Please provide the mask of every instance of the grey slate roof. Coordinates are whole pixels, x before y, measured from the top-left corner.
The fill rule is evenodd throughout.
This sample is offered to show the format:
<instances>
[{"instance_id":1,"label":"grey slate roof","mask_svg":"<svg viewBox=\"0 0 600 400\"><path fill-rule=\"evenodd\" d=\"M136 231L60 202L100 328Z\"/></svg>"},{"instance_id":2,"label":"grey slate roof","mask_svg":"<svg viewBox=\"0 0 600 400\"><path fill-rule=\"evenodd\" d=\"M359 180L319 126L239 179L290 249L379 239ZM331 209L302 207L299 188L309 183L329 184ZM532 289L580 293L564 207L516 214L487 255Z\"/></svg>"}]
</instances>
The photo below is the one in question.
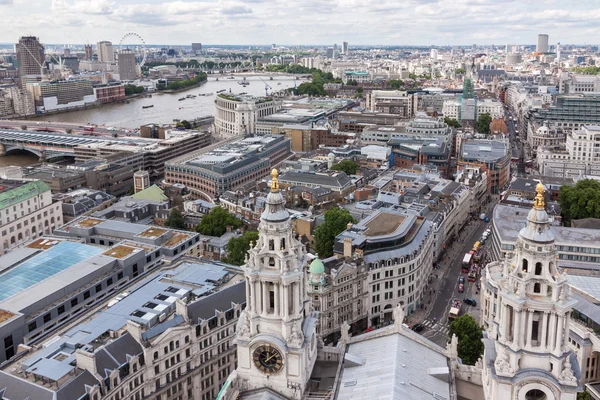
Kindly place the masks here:
<instances>
[{"instance_id":1,"label":"grey slate roof","mask_svg":"<svg viewBox=\"0 0 600 400\"><path fill-rule=\"evenodd\" d=\"M215 315L215 310L225 311L233 307L231 303L241 304L245 303L246 297L245 286L245 282L241 282L221 290L211 295L199 299L193 303L188 304L189 319L195 323L198 319L209 319Z\"/></svg>"},{"instance_id":2,"label":"grey slate roof","mask_svg":"<svg viewBox=\"0 0 600 400\"><path fill-rule=\"evenodd\" d=\"M78 400L86 393L85 386L92 386L99 385L99 383L94 377L94 376L87 371L84 371L74 379L59 389L56 394L57 396L57 400Z\"/></svg>"},{"instance_id":3,"label":"grey slate roof","mask_svg":"<svg viewBox=\"0 0 600 400\"><path fill-rule=\"evenodd\" d=\"M299 184L304 183L329 187L337 187L342 188L351 183L351 179L343 172L340 172L334 175L317 174L307 173L300 173L292 171L287 171L279 177L279 181L286 184L287 182Z\"/></svg>"}]
</instances>

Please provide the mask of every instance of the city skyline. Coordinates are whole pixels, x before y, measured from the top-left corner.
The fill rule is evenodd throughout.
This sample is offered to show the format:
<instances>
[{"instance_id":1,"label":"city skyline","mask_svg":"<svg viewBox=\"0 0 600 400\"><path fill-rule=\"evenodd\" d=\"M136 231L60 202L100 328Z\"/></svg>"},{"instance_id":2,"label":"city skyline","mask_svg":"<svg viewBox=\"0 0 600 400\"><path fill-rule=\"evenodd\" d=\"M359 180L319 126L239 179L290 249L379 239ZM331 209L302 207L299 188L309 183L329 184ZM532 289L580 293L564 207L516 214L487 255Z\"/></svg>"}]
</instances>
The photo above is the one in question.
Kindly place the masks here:
<instances>
[{"instance_id":1,"label":"city skyline","mask_svg":"<svg viewBox=\"0 0 600 400\"><path fill-rule=\"evenodd\" d=\"M586 9L586 5L553 1L542 4L526 4L514 1L480 0L413 0L408 2L340 0L326 3L310 0L292 8L281 1L244 0L240 1L188 1L126 0L122 1L96 0L77 1L57 0L38 1L32 4L21 0L0 0L0 12L9 22L0 34L0 43L15 43L22 35L36 35L45 43L74 44L107 40L117 43L126 32L136 31L149 43L183 45L196 41L226 45L251 45L271 43L285 43L289 45L324 45L348 41L351 45L409 45L429 46L514 43L533 44L539 33L549 34L551 46L558 42L584 44L600 33L595 21L600 14L600 9Z\"/></svg>"}]
</instances>

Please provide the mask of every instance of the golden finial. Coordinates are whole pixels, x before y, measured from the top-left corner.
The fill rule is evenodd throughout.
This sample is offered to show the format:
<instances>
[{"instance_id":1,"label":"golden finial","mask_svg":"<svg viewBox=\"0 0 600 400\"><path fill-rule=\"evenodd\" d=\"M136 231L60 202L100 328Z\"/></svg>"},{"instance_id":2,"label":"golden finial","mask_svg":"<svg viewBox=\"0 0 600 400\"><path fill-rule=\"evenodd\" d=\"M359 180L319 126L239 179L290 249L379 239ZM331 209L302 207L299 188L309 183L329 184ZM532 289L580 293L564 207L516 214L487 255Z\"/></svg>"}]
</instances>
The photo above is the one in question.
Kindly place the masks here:
<instances>
[{"instance_id":1,"label":"golden finial","mask_svg":"<svg viewBox=\"0 0 600 400\"><path fill-rule=\"evenodd\" d=\"M541 182L536 185L536 190L537 194L534 201L534 208L538 210L544 210L545 208L543 193L544 193L545 189L544 185Z\"/></svg>"},{"instance_id":2,"label":"golden finial","mask_svg":"<svg viewBox=\"0 0 600 400\"><path fill-rule=\"evenodd\" d=\"M274 192L280 191L279 190L279 186L277 176L278 176L278 172L276 169L272 169L271 174L272 178L271 191Z\"/></svg>"}]
</instances>

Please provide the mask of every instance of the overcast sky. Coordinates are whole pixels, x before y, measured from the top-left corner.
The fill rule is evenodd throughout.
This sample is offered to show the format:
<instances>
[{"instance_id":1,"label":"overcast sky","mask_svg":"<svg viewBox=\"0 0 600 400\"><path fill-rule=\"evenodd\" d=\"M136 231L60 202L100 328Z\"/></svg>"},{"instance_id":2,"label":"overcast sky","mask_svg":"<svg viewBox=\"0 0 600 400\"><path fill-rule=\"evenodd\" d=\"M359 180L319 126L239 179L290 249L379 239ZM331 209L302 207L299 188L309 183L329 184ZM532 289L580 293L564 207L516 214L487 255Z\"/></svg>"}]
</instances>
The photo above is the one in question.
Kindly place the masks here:
<instances>
[{"instance_id":1,"label":"overcast sky","mask_svg":"<svg viewBox=\"0 0 600 400\"><path fill-rule=\"evenodd\" d=\"M394 45L503 44L507 43L534 44L538 33L550 34L550 44L596 44L600 35L600 0L565 1L561 0L322 0L204 0L200 1L136 0L0 0L0 43L14 43L22 35L36 35L43 43L72 44L110 40L117 43L126 32L133 31L142 36L147 43L176 45L197 42L208 44L235 44L330 45L347 41L351 44Z\"/></svg>"}]
</instances>

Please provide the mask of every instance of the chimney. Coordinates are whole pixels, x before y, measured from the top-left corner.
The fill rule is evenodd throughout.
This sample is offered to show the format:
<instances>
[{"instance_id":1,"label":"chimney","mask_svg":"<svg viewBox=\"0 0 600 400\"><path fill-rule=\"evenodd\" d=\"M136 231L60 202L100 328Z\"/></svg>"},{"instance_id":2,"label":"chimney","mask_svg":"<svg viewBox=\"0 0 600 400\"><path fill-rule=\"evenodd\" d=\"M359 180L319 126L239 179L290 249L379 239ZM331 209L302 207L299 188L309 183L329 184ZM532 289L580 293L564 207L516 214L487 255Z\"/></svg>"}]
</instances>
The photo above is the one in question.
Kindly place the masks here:
<instances>
[{"instance_id":1,"label":"chimney","mask_svg":"<svg viewBox=\"0 0 600 400\"><path fill-rule=\"evenodd\" d=\"M231 233L233 228L232 225L228 225L227 227L226 225L226 231L227 233Z\"/></svg>"},{"instance_id":2,"label":"chimney","mask_svg":"<svg viewBox=\"0 0 600 400\"><path fill-rule=\"evenodd\" d=\"M345 238L344 239L344 257L346 257L348 258L352 256L352 238L347 237Z\"/></svg>"},{"instance_id":3,"label":"chimney","mask_svg":"<svg viewBox=\"0 0 600 400\"><path fill-rule=\"evenodd\" d=\"M347 229L350 230L352 227L353 225L350 221L347 225Z\"/></svg>"}]
</instances>

